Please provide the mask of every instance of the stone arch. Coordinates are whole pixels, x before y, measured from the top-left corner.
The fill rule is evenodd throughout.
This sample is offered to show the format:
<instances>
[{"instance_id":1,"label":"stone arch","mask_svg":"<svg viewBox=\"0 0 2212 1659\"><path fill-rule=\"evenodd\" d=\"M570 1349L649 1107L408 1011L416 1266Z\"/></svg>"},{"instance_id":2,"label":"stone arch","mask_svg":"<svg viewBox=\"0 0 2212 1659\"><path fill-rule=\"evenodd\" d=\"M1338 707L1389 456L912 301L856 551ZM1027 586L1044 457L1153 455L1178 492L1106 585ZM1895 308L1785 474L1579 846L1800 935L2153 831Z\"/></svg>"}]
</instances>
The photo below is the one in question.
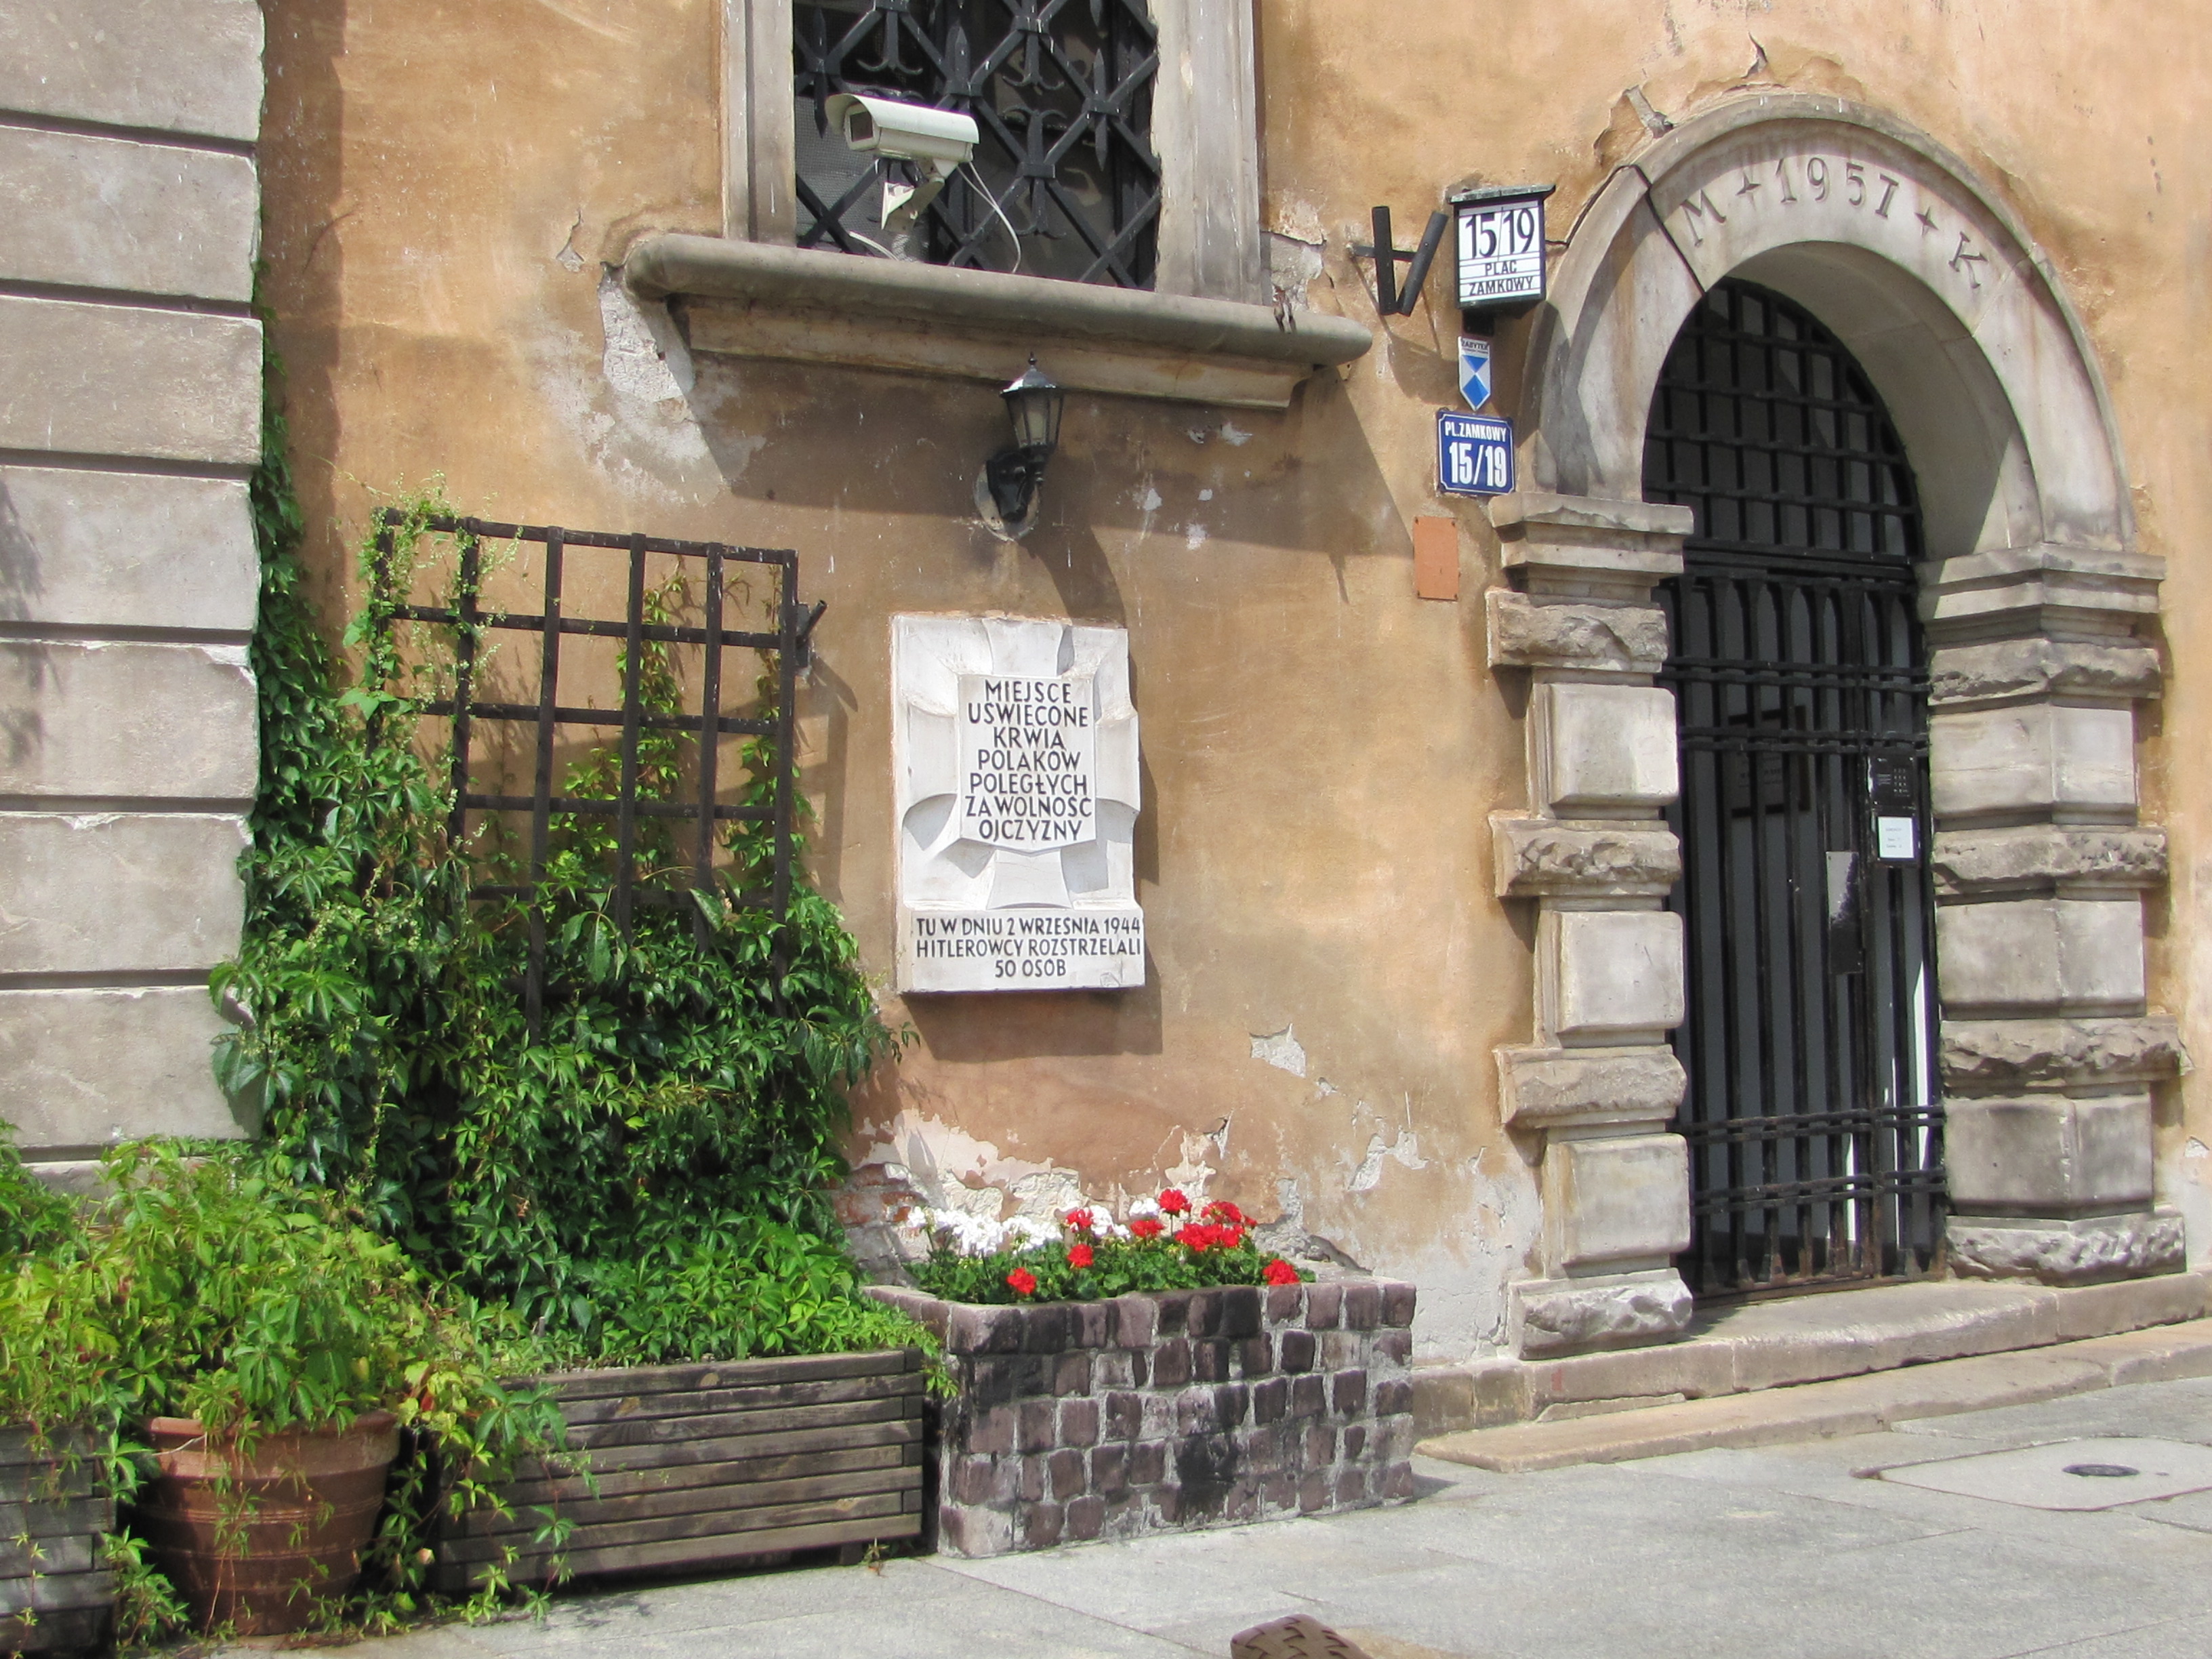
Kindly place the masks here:
<instances>
[{"instance_id":1,"label":"stone arch","mask_svg":"<svg viewBox=\"0 0 2212 1659\"><path fill-rule=\"evenodd\" d=\"M1576 226L1529 341L1524 465L1538 488L1565 495L1635 501L1640 495L1642 424L1661 363L1683 317L1711 283L1731 273L1755 279L1806 304L1845 341L1900 416L1920 470L1942 481L1931 517L1931 551L1940 557L2044 543L2116 551L2132 544L2133 523L2116 422L2084 330L2052 270L2007 209L1984 191L1959 160L1896 119L1830 98L1792 94L1737 100L1683 124L1616 172Z\"/></svg>"},{"instance_id":2,"label":"stone arch","mask_svg":"<svg viewBox=\"0 0 2212 1659\"><path fill-rule=\"evenodd\" d=\"M1657 682L1668 641L1651 588L1679 570L1688 510L1642 500L1644 428L1661 367L1682 320L1714 282L1740 274L1804 303L1853 350L1897 420L1921 486L1929 545L1920 596L1931 648L1931 752L1943 1085L1950 1123L1951 1261L1960 1273L2065 1282L2174 1270L2183 1260L2179 1218L2153 1209L2150 1087L2180 1060L2173 1023L2146 1006L2141 894L2164 877L2164 834L2136 823L2132 703L2159 694L2157 655L2134 631L2154 619L2162 562L2138 553L2117 425L2087 338L2047 259L1957 158L1888 116L1822 96L1765 94L1731 100L1670 131L1613 175L1575 225L1522 354L1522 492L1492 501L1507 586L1486 595L1491 665L1528 673L1528 809L1492 817L1499 896L1536 901L1534 1039L1498 1052L1504 1119L1540 1142L1546 1222L1535 1275L1510 1288L1512 1342L1526 1356L1662 1340L1685 1328L1691 1300L1670 1261L1689 1239L1686 1148L1668 1128L1684 1085L1666 1036L1684 1017L1681 926L1663 907L1681 852L1661 817L1677 790L1673 694Z\"/></svg>"}]
</instances>

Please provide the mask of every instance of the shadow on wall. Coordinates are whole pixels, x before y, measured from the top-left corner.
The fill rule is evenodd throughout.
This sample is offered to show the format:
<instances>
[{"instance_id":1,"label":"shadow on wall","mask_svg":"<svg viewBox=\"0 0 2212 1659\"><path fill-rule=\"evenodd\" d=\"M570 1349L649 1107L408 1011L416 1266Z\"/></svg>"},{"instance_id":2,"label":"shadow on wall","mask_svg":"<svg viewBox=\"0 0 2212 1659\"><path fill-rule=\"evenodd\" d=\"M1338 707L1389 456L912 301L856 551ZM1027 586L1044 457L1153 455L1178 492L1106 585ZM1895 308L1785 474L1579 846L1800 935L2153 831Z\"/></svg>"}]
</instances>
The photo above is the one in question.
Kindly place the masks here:
<instances>
[{"instance_id":1,"label":"shadow on wall","mask_svg":"<svg viewBox=\"0 0 2212 1659\"><path fill-rule=\"evenodd\" d=\"M0 624L27 621L32 616L34 600L44 590L38 547L16 509L4 471L0 472ZM46 680L43 656L34 649L21 652L15 666L21 683L20 694L0 706L0 755L11 768L27 761L44 735L38 704Z\"/></svg>"}]
</instances>

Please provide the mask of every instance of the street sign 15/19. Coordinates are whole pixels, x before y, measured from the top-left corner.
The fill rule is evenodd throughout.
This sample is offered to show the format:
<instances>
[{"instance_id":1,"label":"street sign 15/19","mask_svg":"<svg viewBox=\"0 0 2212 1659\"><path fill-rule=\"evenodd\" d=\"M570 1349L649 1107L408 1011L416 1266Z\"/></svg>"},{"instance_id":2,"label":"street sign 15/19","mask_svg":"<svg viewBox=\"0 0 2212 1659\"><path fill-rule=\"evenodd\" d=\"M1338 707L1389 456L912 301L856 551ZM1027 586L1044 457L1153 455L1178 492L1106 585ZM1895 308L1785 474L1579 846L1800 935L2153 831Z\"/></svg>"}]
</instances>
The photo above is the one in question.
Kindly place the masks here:
<instances>
[{"instance_id":1,"label":"street sign 15/19","mask_svg":"<svg viewBox=\"0 0 2212 1659\"><path fill-rule=\"evenodd\" d=\"M1544 204L1542 196L1522 195L1517 198L1466 201L1457 206L1458 302L1463 308L1478 309L1542 299L1544 289Z\"/></svg>"},{"instance_id":2,"label":"street sign 15/19","mask_svg":"<svg viewBox=\"0 0 2212 1659\"><path fill-rule=\"evenodd\" d=\"M1438 487L1442 493L1485 495L1510 493L1515 486L1514 436L1510 419L1441 410L1437 411Z\"/></svg>"}]
</instances>

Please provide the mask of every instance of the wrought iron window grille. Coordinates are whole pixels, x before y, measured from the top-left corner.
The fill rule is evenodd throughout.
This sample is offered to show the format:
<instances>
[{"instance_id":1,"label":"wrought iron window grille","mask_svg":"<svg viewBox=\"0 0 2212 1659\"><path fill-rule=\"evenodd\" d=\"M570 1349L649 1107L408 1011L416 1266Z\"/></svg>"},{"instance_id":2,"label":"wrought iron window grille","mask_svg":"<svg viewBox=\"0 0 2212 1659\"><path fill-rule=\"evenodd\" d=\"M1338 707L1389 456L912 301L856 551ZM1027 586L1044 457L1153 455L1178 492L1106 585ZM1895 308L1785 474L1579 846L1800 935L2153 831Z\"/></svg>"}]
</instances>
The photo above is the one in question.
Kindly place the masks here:
<instances>
[{"instance_id":1,"label":"wrought iron window grille","mask_svg":"<svg viewBox=\"0 0 2212 1659\"><path fill-rule=\"evenodd\" d=\"M793 5L799 246L882 257L893 252L883 243L882 185L920 182L910 165L852 152L828 118L827 100L846 91L963 111L979 123L976 154L926 210L914 234L915 252L927 262L1147 289L1154 279L1162 188L1160 162L1151 144L1152 100L1159 63L1157 30L1143 0L830 0Z\"/></svg>"},{"instance_id":2,"label":"wrought iron window grille","mask_svg":"<svg viewBox=\"0 0 2212 1659\"><path fill-rule=\"evenodd\" d=\"M419 522L422 531L456 538L460 554L452 605L387 604L383 626L410 622L442 631L452 647L452 693L422 704L422 714L451 721L448 836L455 847L468 845L472 821L527 819L520 880L473 883L470 897L519 901L529 912L530 950L524 992L533 1030L542 1012L547 939L542 897L556 817L613 817L617 848L609 874L611 920L627 933L638 908L687 909L702 938L709 924L695 896L711 892L731 908L765 911L781 923L787 914L792 881L795 800L793 702L812 628L824 608L799 604L796 551L439 516ZM483 605L484 543L532 544L543 549L542 610L527 614ZM563 702L562 641L580 638L622 641L618 706L606 708ZM563 727L617 732L616 790L605 797L567 793L557 738ZM481 640L493 629L538 635L535 701L506 702L483 684ZM564 602L573 552L623 555L626 602L620 617L576 616ZM726 802L719 748L708 735L767 738L773 763L766 805ZM658 712L646 706L647 643L696 649L696 686L683 713ZM768 829L767 885L738 890L717 876L717 845L728 825L757 823ZM527 793L477 787L487 726L530 727ZM648 560L672 559L690 586L696 574L701 620L696 627L649 620ZM732 567L764 567L772 582L772 630L730 626L728 580ZM687 739L675 763L690 786L662 799L641 787L641 741L647 732L672 732ZM747 651L774 661L775 708L769 719L732 712L752 690L750 678L725 672L729 651ZM680 867L640 873L640 826L647 819L668 823L683 854ZM402 513L381 511L375 551L381 580L390 580Z\"/></svg>"}]
</instances>

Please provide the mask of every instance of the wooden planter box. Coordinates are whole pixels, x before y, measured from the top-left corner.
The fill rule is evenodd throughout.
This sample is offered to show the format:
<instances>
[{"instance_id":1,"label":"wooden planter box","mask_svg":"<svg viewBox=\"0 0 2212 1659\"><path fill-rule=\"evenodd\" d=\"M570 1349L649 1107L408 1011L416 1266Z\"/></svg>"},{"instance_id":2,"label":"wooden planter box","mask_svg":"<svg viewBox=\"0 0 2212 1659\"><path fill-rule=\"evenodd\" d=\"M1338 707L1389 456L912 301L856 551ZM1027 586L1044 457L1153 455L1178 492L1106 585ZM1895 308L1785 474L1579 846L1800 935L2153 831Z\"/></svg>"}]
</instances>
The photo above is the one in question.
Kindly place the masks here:
<instances>
[{"instance_id":1,"label":"wooden planter box","mask_svg":"<svg viewBox=\"0 0 2212 1659\"><path fill-rule=\"evenodd\" d=\"M569 1428L570 1453L526 1465L502 1491L514 1513L506 1520L483 1510L447 1526L433 1583L449 1593L475 1584L502 1555L512 1582L545 1583L562 1566L571 1576L723 1566L797 1551L916 1538L922 1528L923 1382L918 1351L911 1350L568 1373L549 1377ZM573 1528L559 1548L535 1540L551 1513ZM576 1469L589 1467L596 1493Z\"/></svg>"},{"instance_id":2,"label":"wooden planter box","mask_svg":"<svg viewBox=\"0 0 2212 1659\"><path fill-rule=\"evenodd\" d=\"M104 1565L100 1537L115 1525L115 1504L105 1474L82 1437L58 1437L58 1461L35 1447L28 1431L0 1429L0 1652L33 1652L102 1645L110 1623L114 1591L112 1576Z\"/></svg>"},{"instance_id":3,"label":"wooden planter box","mask_svg":"<svg viewBox=\"0 0 2212 1659\"><path fill-rule=\"evenodd\" d=\"M1404 1501L1413 1496L1410 1353L1416 1287L1402 1282L1351 1278L1328 1283L1136 1294L1109 1301L1005 1306L947 1304L915 1291L876 1285L869 1291L938 1334L958 1396L944 1409L937 1443L939 1549L972 1557Z\"/></svg>"}]
</instances>

